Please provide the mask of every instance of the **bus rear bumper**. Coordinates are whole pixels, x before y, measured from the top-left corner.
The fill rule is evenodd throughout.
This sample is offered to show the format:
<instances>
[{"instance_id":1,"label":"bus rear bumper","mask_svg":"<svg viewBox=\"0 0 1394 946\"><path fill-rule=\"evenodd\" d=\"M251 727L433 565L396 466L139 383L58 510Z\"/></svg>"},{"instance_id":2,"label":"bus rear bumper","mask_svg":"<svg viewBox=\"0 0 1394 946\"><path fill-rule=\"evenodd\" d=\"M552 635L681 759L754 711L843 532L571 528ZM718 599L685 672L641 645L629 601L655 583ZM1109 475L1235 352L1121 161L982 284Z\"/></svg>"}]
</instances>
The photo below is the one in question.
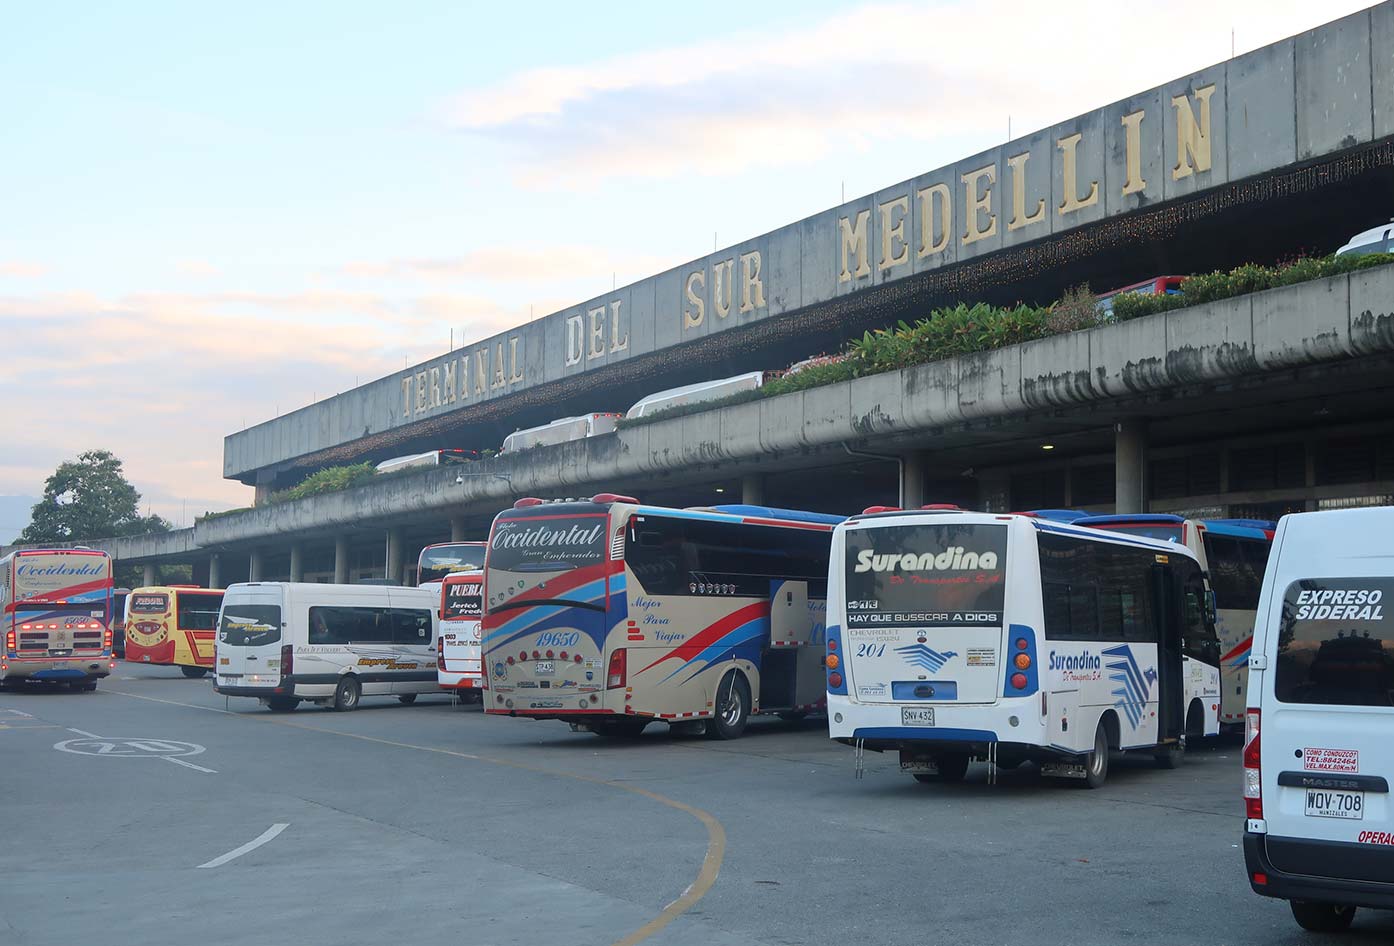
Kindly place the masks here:
<instances>
[{"instance_id":1,"label":"bus rear bumper","mask_svg":"<svg viewBox=\"0 0 1394 946\"><path fill-rule=\"evenodd\" d=\"M1252 890L1259 895L1283 899L1394 910L1394 884L1370 880L1288 873L1274 866L1269 851L1269 835L1246 831L1243 842L1247 875ZM1276 839L1281 843L1301 845L1303 857L1314 866L1320 865L1331 873L1360 871L1372 876L1381 875L1394 878L1394 846L1291 839Z\"/></svg>"},{"instance_id":2,"label":"bus rear bumper","mask_svg":"<svg viewBox=\"0 0 1394 946\"><path fill-rule=\"evenodd\" d=\"M17 683L22 681L71 683L78 682L90 682L109 676L112 660L111 656L98 655L71 658L30 660L10 658L4 660L5 666L0 671L0 681Z\"/></svg>"}]
</instances>

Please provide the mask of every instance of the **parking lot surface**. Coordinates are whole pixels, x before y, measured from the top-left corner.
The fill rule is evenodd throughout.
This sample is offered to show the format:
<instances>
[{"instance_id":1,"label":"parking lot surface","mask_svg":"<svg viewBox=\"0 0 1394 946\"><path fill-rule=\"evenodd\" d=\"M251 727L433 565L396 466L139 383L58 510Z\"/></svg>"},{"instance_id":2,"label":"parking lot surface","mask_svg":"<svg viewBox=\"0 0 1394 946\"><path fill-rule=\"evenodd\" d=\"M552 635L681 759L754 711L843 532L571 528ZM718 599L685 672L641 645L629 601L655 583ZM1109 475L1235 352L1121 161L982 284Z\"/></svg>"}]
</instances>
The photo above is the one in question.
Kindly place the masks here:
<instances>
[{"instance_id":1,"label":"parking lot surface","mask_svg":"<svg viewBox=\"0 0 1394 946\"><path fill-rule=\"evenodd\" d=\"M658 723L634 743L609 743L557 723L494 718L434 695L409 706L373 697L346 715L306 706L282 716L165 669L123 666L94 693L0 692L0 787L6 827L0 853L0 943L17 944L469 943L474 944L747 944L1266 944L1323 942L1295 928L1285 904L1251 895L1244 878L1237 744L1194 747L1180 770L1159 771L1149 759L1116 759L1107 785L1096 792L1042 778L1028 765L989 781L987 766L974 765L963 785L919 784L898 772L895 757L868 754L864 778L855 779L852 752L827 740L822 721L753 720L744 738L730 743L672 736ZM1394 933L1392 916L1362 910L1345 942L1387 942Z\"/></svg>"}]
</instances>

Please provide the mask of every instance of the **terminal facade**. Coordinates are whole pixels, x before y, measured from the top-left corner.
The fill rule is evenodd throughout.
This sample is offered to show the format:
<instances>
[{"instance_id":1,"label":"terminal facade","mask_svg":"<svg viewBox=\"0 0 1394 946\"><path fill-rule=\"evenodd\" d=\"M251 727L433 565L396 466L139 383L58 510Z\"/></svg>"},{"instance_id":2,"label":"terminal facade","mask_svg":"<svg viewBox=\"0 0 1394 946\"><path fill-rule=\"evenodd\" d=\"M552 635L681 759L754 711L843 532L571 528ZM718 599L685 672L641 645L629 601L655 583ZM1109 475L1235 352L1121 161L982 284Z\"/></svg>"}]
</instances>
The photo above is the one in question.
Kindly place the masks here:
<instances>
[{"instance_id":1,"label":"terminal facade","mask_svg":"<svg viewBox=\"0 0 1394 946\"><path fill-rule=\"evenodd\" d=\"M788 394L623 427L612 434L387 478L349 491L282 503L264 501L320 468L438 449L493 450L514 430L581 413L621 412L656 390L753 371L777 371L880 327L961 302L1044 304L1083 283L1100 292L1148 279L1328 253L1394 215L1394 2L1383 4L1014 140L282 416L226 436L223 475L256 487L258 505L171 534L105 542L117 560L149 564L191 562L197 579L216 586L250 578L410 580L417 549L433 541L484 537L494 513L521 495L576 496L610 490L668 506L747 502L849 514L871 504L912 506L937 501L996 511L1050 507L1264 519L1299 510L1394 502L1394 422L1387 411L1394 378L1394 275L1382 267Z\"/></svg>"}]
</instances>

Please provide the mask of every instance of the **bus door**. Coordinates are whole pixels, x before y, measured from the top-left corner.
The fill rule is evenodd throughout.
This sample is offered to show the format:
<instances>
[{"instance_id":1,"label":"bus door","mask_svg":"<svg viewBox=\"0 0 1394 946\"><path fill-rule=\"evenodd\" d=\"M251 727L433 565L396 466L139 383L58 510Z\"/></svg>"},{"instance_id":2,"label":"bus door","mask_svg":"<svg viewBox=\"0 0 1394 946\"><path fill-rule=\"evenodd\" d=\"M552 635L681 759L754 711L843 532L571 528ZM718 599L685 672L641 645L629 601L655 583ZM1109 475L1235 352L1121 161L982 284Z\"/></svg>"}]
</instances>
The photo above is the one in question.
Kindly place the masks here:
<instances>
[{"instance_id":1,"label":"bus door","mask_svg":"<svg viewBox=\"0 0 1394 946\"><path fill-rule=\"evenodd\" d=\"M1177 573L1172 563L1157 562L1152 567L1156 621L1158 692L1158 742L1180 738L1183 730L1184 673L1183 662L1183 613L1181 609L1182 590L1177 581ZM1157 556L1165 559L1171 556Z\"/></svg>"},{"instance_id":2,"label":"bus door","mask_svg":"<svg viewBox=\"0 0 1394 946\"><path fill-rule=\"evenodd\" d=\"M808 582L800 580L772 579L770 583L769 638L762 654L758 703L765 710L791 708L816 702L826 686L821 670L821 650L815 638L817 628L810 615ZM807 663L810 656L815 658L812 664Z\"/></svg>"}]
</instances>

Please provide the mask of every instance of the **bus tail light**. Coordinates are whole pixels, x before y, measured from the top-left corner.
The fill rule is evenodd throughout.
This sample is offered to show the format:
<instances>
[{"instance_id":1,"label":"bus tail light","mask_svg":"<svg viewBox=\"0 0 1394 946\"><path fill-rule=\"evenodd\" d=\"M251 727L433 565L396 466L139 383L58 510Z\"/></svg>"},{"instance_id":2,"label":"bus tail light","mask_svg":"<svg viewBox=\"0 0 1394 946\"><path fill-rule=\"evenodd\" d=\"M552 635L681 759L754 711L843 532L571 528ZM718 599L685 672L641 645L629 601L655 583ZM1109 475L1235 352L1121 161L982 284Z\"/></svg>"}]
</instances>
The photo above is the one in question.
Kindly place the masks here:
<instances>
[{"instance_id":1,"label":"bus tail light","mask_svg":"<svg viewBox=\"0 0 1394 946\"><path fill-rule=\"evenodd\" d=\"M444 639L445 638L438 638L437 645L437 666L439 671L446 671L444 652L443 653Z\"/></svg>"},{"instance_id":2,"label":"bus tail light","mask_svg":"<svg viewBox=\"0 0 1394 946\"><path fill-rule=\"evenodd\" d=\"M1260 710L1256 708L1248 708L1246 712L1245 725L1245 742L1242 754L1244 776L1244 794L1247 819L1260 819L1264 818L1261 787L1260 744Z\"/></svg>"},{"instance_id":3,"label":"bus tail light","mask_svg":"<svg viewBox=\"0 0 1394 946\"><path fill-rule=\"evenodd\" d=\"M1012 675L1011 679L1011 683L1013 687L1019 690L1025 690L1028 684L1028 679L1024 673L1019 672Z\"/></svg>"},{"instance_id":4,"label":"bus tail light","mask_svg":"<svg viewBox=\"0 0 1394 946\"><path fill-rule=\"evenodd\" d=\"M111 650L113 646L113 633L111 629L107 628L104 633L104 649Z\"/></svg>"},{"instance_id":5,"label":"bus tail light","mask_svg":"<svg viewBox=\"0 0 1394 946\"><path fill-rule=\"evenodd\" d=\"M606 689L612 689L623 687L627 684L627 652L625 648L618 648L612 653L608 667Z\"/></svg>"},{"instance_id":6,"label":"bus tail light","mask_svg":"<svg viewBox=\"0 0 1394 946\"><path fill-rule=\"evenodd\" d=\"M1032 664L1031 657L1025 653L1018 653L1014 659L1014 664L1017 669L1023 671L1029 669Z\"/></svg>"},{"instance_id":7,"label":"bus tail light","mask_svg":"<svg viewBox=\"0 0 1394 946\"><path fill-rule=\"evenodd\" d=\"M284 644L281 649L280 662L280 672L283 681L294 673L293 657L293 646L289 644Z\"/></svg>"},{"instance_id":8,"label":"bus tail light","mask_svg":"<svg viewBox=\"0 0 1394 946\"><path fill-rule=\"evenodd\" d=\"M17 651L16 640L16 632L12 629L6 632L6 652L12 654Z\"/></svg>"},{"instance_id":9,"label":"bus tail light","mask_svg":"<svg viewBox=\"0 0 1394 946\"><path fill-rule=\"evenodd\" d=\"M825 658L825 666L830 670L836 670L840 664L840 659L836 653L829 653Z\"/></svg>"}]
</instances>

